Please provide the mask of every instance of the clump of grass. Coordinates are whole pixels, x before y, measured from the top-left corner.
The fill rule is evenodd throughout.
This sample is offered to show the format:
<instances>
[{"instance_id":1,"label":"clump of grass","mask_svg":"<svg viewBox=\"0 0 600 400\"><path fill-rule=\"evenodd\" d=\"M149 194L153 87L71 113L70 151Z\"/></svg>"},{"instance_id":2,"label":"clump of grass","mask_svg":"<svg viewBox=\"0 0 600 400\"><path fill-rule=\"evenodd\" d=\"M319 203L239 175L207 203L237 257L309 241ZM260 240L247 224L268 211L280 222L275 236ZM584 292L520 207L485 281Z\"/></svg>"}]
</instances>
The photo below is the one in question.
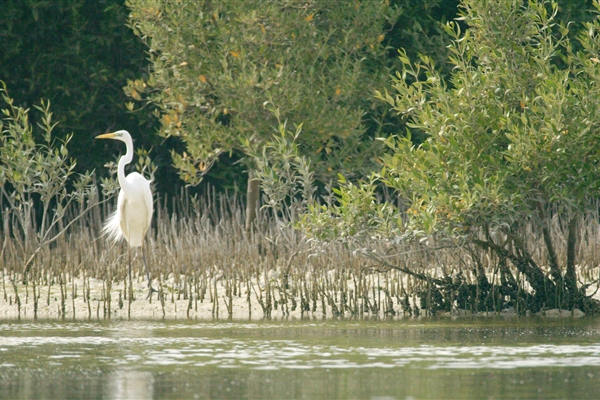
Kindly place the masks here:
<instances>
[{"instance_id":1,"label":"clump of grass","mask_svg":"<svg viewBox=\"0 0 600 400\"><path fill-rule=\"evenodd\" d=\"M162 201L157 208L157 216L146 242L147 257L152 279L159 284L158 302L164 311L165 304L186 301L185 311L187 316L197 313L199 303L212 303L210 317L233 317L235 302L241 300L248 306L248 316L252 316L252 305L259 305L263 316L288 316L296 311L302 316L312 313L340 316L348 314L348 283L343 282L355 274L364 275L352 253L339 248L332 248L330 252L315 254L301 233L265 212L259 213L260 231L248 233L244 227L244 218L240 201L233 196L220 196L213 192L205 197L177 203L170 212ZM40 306L55 304L56 314L61 317L75 314L77 298L86 305L80 316L92 317L95 300L97 313L103 317L123 308L130 310L131 304L146 301L143 296L130 296L124 282L127 278L126 243L113 245L99 236L103 219L111 210L103 203L99 212L90 213L69 228L61 239L39 251L29 267L24 264L24 247L16 243L23 238L5 235L2 253L3 264L2 279L5 305L16 308L16 315L22 314L21 305L33 303L33 316L37 316ZM139 259L134 259L134 275L139 284L143 279L142 265ZM71 218L80 209L73 207L66 211L65 218ZM4 215L3 226L11 226L10 215ZM100 285L99 294L94 298L93 289ZM369 298L365 285L361 298ZM359 306L353 305L355 316Z\"/></svg>"},{"instance_id":2,"label":"clump of grass","mask_svg":"<svg viewBox=\"0 0 600 400\"><path fill-rule=\"evenodd\" d=\"M455 312L480 312L501 313L506 307L499 288L506 286L495 253L474 253L459 247L433 250L423 243L396 245L391 252L389 243L373 243L370 252L386 257L362 257L340 244L332 243L315 246L300 232L265 209L258 214L257 232L247 232L240 198L232 195L220 195L212 191L203 197L191 198L184 193L169 211L162 199L158 199L156 218L147 238L146 254L151 276L159 291L150 303L143 294L144 272L140 257L133 259L134 280L138 288L132 298L126 289L127 265L126 244L111 244L99 236L103 219L111 211L105 203L70 226L61 239L39 251L29 267L23 262L25 247L16 243L21 238L5 234L1 254L2 260L0 308L12 310L11 315L38 316L42 310L57 310L52 314L64 318L109 318L115 315L135 316L134 308L143 306L154 310L152 315L159 317L216 318L252 318L325 317L358 318L370 317L393 318ZM598 218L589 218L581 228L580 259L587 264L580 266L581 276L589 282L598 282L598 271L594 263L598 254ZM486 271L492 290L477 292L478 279L476 265ZM442 294L432 289L434 281L452 283L453 278L456 282L455 290ZM524 279L512 269L515 290L527 291ZM429 282L390 266L403 266L429 277ZM3 216L2 226L10 228L14 222L9 214ZM73 205L65 214L68 219L81 210ZM515 312L524 312L525 304L514 304ZM542 253L535 254L542 266L546 256ZM532 237L528 247L535 248L538 238ZM465 284L476 289L471 294L464 291ZM562 228L556 224L557 235Z\"/></svg>"}]
</instances>

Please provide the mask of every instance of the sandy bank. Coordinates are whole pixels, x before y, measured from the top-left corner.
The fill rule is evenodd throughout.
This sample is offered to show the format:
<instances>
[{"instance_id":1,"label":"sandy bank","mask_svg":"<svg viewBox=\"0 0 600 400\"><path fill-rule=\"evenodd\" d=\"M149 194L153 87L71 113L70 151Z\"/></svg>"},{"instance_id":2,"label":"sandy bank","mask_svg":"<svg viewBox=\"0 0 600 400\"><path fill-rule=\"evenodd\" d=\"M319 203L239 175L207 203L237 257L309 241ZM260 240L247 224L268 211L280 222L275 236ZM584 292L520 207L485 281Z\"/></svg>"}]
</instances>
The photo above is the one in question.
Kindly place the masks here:
<instances>
[{"instance_id":1,"label":"sandy bank","mask_svg":"<svg viewBox=\"0 0 600 400\"><path fill-rule=\"evenodd\" d=\"M134 280L134 296L132 302L125 294L125 282L116 282L109 285L104 281L92 278L86 279L74 278L65 285L36 286L35 291L31 284L26 285L21 282L13 282L5 274L0 291L0 319L62 319L85 320L120 319L228 319L243 320L264 318L269 313L265 287L256 282L247 287L245 283L240 283L235 294L228 292L224 281L212 282L211 287L202 296L195 293L191 296L172 278L159 283L154 281L152 286L161 290L147 299L148 291L146 281L140 277ZM301 304L304 299L292 296L291 291L281 290L277 281L272 281L270 317L295 319L333 317L335 310L339 315L341 298L333 299L334 307L323 300L306 302L303 312ZM552 309L539 314L545 317L580 317L584 315L580 310L560 310ZM388 318L401 318L405 317L399 304L391 303L393 312L378 311L377 316ZM474 316L468 309L438 314L443 317L465 317ZM504 310L500 313L481 313L477 315L512 317L516 315L515 310ZM374 316L363 307L363 316ZM342 316L350 317L350 313L346 311Z\"/></svg>"}]
</instances>

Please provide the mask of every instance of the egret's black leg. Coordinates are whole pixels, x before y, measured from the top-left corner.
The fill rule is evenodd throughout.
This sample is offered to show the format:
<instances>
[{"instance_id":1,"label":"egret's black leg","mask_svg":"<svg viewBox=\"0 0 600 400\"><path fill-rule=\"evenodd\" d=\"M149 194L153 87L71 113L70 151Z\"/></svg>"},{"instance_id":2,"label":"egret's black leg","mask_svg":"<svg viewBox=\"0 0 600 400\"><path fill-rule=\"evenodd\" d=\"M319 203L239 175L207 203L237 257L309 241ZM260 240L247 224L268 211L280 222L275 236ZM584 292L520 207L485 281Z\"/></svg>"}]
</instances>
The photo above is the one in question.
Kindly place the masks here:
<instances>
[{"instance_id":1,"label":"egret's black leg","mask_svg":"<svg viewBox=\"0 0 600 400\"><path fill-rule=\"evenodd\" d=\"M148 268L147 265L145 255L144 246L142 246L142 256L148 282L149 294L148 292L147 300L148 298L151 302L152 294L153 292L157 292L158 291L152 288L151 281Z\"/></svg>"},{"instance_id":2,"label":"egret's black leg","mask_svg":"<svg viewBox=\"0 0 600 400\"><path fill-rule=\"evenodd\" d=\"M128 314L128 318L130 318L131 310L131 304L133 300L133 283L132 278L131 257L131 250L129 245L127 245L128 253L128 265L129 285L129 289Z\"/></svg>"},{"instance_id":3,"label":"egret's black leg","mask_svg":"<svg viewBox=\"0 0 600 400\"><path fill-rule=\"evenodd\" d=\"M130 300L132 299L133 291L132 277L131 258L131 251L129 246L127 246L128 250L128 267L129 287L129 294Z\"/></svg>"}]
</instances>

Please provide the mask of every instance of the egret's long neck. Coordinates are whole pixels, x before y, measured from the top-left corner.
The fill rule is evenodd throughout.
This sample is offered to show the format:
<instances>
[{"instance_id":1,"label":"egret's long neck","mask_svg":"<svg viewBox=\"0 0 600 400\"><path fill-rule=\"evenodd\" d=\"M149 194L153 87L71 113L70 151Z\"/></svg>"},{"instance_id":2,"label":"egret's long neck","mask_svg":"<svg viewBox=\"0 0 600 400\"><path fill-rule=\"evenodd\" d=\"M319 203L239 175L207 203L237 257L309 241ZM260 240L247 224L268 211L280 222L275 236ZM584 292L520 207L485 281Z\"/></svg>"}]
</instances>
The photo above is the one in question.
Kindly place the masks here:
<instances>
[{"instance_id":1,"label":"egret's long neck","mask_svg":"<svg viewBox=\"0 0 600 400\"><path fill-rule=\"evenodd\" d=\"M118 180L121 187L126 191L128 187L128 184L125 178L125 169L124 171L125 166L131 162L133 158L133 144L129 141L125 141L127 148L126 154L119 159L118 166Z\"/></svg>"}]
</instances>

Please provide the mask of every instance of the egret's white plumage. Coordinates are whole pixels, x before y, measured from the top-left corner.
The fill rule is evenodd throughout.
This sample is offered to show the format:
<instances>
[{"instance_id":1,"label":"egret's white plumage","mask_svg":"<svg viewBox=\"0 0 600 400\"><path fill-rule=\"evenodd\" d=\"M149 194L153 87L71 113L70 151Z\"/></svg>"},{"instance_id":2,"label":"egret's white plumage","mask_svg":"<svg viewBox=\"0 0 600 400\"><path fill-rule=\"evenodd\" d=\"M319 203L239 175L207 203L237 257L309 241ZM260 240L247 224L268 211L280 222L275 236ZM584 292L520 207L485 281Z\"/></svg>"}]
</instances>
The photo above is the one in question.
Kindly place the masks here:
<instances>
[{"instance_id":1,"label":"egret's white plumage","mask_svg":"<svg viewBox=\"0 0 600 400\"><path fill-rule=\"evenodd\" d=\"M133 172L125 177L126 182L126 186L141 189L139 190L127 191L122 184L118 197L117 208L106 221L103 231L114 241L119 241L125 238L131 247L138 247L142 246L144 237L149 227L153 212L153 206L152 195L150 187L150 182L137 172Z\"/></svg>"},{"instance_id":2,"label":"egret's white plumage","mask_svg":"<svg viewBox=\"0 0 600 400\"><path fill-rule=\"evenodd\" d=\"M124 167L132 161L134 153L132 139L129 133L123 129L117 132L100 135L96 139L113 139L123 141L127 148L126 154L119 159L118 166L118 181L121 188L118 197L117 207L105 223L103 232L116 242L124 238L126 239L130 247L141 247L146 233L150 225L153 213L153 199L149 181L136 171L125 176ZM151 288L147 266L145 266L150 288Z\"/></svg>"}]
</instances>

